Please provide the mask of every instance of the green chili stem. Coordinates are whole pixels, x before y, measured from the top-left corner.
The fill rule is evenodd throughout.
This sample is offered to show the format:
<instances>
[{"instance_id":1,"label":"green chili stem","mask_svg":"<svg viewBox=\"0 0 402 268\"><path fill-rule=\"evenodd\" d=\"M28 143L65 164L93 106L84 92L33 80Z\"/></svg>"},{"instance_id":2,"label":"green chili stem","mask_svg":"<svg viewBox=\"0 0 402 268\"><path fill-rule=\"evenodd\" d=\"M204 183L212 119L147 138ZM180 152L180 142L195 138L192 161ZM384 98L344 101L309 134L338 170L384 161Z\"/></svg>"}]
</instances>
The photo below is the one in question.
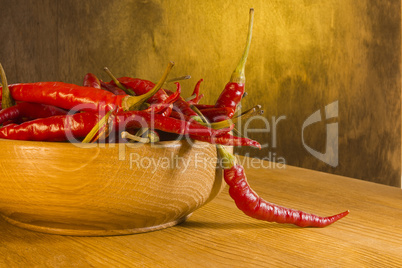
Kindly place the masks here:
<instances>
[{"instance_id":1,"label":"green chili stem","mask_svg":"<svg viewBox=\"0 0 402 268\"><path fill-rule=\"evenodd\" d=\"M166 80L165 84L166 83L169 83L178 81L187 80L191 78L191 76L190 75L186 75L186 76L177 77L170 79Z\"/></svg>"},{"instance_id":2,"label":"green chili stem","mask_svg":"<svg viewBox=\"0 0 402 268\"><path fill-rule=\"evenodd\" d=\"M101 127L102 127L106 124L107 124L109 118L113 111L114 110L110 110L101 120L100 119L87 135L82 142L83 143L90 143L91 141L94 137L99 131Z\"/></svg>"},{"instance_id":3,"label":"green chili stem","mask_svg":"<svg viewBox=\"0 0 402 268\"><path fill-rule=\"evenodd\" d=\"M128 88L127 88L123 85L118 80L112 73L108 68L109 67L104 67L104 70L115 83L117 86L118 87L123 90L123 91L129 95L135 96L136 95L134 91Z\"/></svg>"},{"instance_id":4,"label":"green chili stem","mask_svg":"<svg viewBox=\"0 0 402 268\"><path fill-rule=\"evenodd\" d=\"M150 139L148 138L143 138L139 136L135 135L133 135L125 131L124 130L121 134L122 139L123 138L126 138L132 140L143 143L149 143L150 141Z\"/></svg>"}]
</instances>

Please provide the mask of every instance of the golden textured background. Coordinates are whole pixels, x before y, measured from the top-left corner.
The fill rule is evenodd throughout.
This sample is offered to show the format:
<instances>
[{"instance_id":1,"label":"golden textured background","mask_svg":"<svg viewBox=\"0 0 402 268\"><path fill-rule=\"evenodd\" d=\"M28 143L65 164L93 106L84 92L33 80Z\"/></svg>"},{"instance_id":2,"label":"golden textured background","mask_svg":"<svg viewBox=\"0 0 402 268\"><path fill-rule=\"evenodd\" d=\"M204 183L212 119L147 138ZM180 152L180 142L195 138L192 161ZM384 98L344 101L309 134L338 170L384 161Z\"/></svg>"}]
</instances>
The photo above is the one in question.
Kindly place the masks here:
<instances>
[{"instance_id":1,"label":"golden textured background","mask_svg":"<svg viewBox=\"0 0 402 268\"><path fill-rule=\"evenodd\" d=\"M270 133L251 133L251 137L268 146L262 150L243 148L238 152L261 158L283 157L289 164L401 187L401 2L394 0L332 0L314 1L310 0L242 1L139 1L117 0L113 1L43 0L38 1L28 0L6 1L0 0L0 60L6 71L9 83L43 81L62 81L80 84L86 72L93 72L103 79L107 79L101 68L107 66L118 76L133 76L151 80L158 80L168 62L172 59L176 64L171 76L191 75L192 79L182 83L184 96L190 95L197 80L203 78L202 90L206 95L202 103L213 103L228 80L242 53L246 36L249 7L255 8L254 34L246 71L248 96L244 99L243 108L261 104L269 123L273 117L287 116L276 125L276 146L272 145L273 134L272 123ZM303 146L301 139L302 124L312 113L337 100L340 112L335 120L339 125L339 166L331 167L310 155ZM305 142L313 148L324 153L326 136L324 121L305 129ZM250 126L264 128L263 120L255 120Z\"/></svg>"}]
</instances>

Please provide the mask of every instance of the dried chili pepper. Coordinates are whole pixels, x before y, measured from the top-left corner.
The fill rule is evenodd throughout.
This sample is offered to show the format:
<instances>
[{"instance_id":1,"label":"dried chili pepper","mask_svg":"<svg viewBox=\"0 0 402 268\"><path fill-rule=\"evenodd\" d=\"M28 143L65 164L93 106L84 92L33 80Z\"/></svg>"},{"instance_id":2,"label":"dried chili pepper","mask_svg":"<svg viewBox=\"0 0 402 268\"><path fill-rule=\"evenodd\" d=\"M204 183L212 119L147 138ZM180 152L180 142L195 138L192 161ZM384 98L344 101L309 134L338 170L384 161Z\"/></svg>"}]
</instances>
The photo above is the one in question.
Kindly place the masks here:
<instances>
[{"instance_id":1,"label":"dried chili pepper","mask_svg":"<svg viewBox=\"0 0 402 268\"><path fill-rule=\"evenodd\" d=\"M283 207L270 203L259 197L257 193L251 189L247 181L243 166L237 164L234 156L226 150L223 146L218 144L216 147L220 155L222 167L224 170L224 180L229 186L229 193L231 197L235 202L237 207L248 216L257 219L272 222L294 224L301 227L325 227L344 217L349 214L349 210L336 215L328 217L323 217ZM208 121L194 105L193 107L197 113L206 124Z\"/></svg>"},{"instance_id":2,"label":"dried chili pepper","mask_svg":"<svg viewBox=\"0 0 402 268\"><path fill-rule=\"evenodd\" d=\"M9 120L21 119L24 117L31 119L44 118L57 115L64 115L68 113L64 110L54 106L47 105L35 103L22 102L18 102L17 104L11 107L4 109L0 111L0 125Z\"/></svg>"},{"instance_id":3,"label":"dried chili pepper","mask_svg":"<svg viewBox=\"0 0 402 268\"><path fill-rule=\"evenodd\" d=\"M203 79L200 79L197 83L192 94L192 96L194 96L195 97L190 100L187 100L187 102L189 105L193 105L198 103L204 95L202 94L200 94L200 85L202 81L203 83Z\"/></svg>"},{"instance_id":4,"label":"dried chili pepper","mask_svg":"<svg viewBox=\"0 0 402 268\"><path fill-rule=\"evenodd\" d=\"M202 125L194 121L192 123L191 121L179 120L174 118L168 117L158 114L152 114L142 111L129 111L127 112L121 112L116 115L117 121L117 125L122 126L126 128L136 128L138 129L145 126L151 129L155 129L176 134L183 135L211 136L219 137L220 136L227 133L233 129L233 125L227 128L219 129L213 129Z\"/></svg>"},{"instance_id":5,"label":"dried chili pepper","mask_svg":"<svg viewBox=\"0 0 402 268\"><path fill-rule=\"evenodd\" d=\"M12 96L15 100L40 103L51 105L70 110L71 109L75 109L78 105L83 104L80 110L85 111L97 112L98 110L107 111L116 109L129 110L138 109L140 105L158 91L164 83L174 63L170 62L160 81L156 84L154 88L141 96L134 96L116 95L101 89L85 87L59 82L46 82L19 84L10 85L10 89Z\"/></svg>"},{"instance_id":6,"label":"dried chili pepper","mask_svg":"<svg viewBox=\"0 0 402 268\"><path fill-rule=\"evenodd\" d=\"M215 104L215 108L232 108L234 112L236 108L242 97L244 93L245 87L245 67L246 63L251 42L254 11L254 10L250 8L249 17L249 24L247 40L245 48L242 57L233 73L232 74L230 80L226 85L223 91L222 91Z\"/></svg>"},{"instance_id":7,"label":"dried chili pepper","mask_svg":"<svg viewBox=\"0 0 402 268\"><path fill-rule=\"evenodd\" d=\"M88 134L99 120L99 114L88 112L84 112L71 115L63 115L37 119L22 123L21 125L11 124L0 128L0 138L22 140L49 141L64 141L70 136L76 138L83 138ZM130 111L117 113L113 120L112 124L115 131L117 130L122 131L126 129L146 127L176 134L183 135L211 136L218 137L229 132L232 128L219 129L219 130L212 129L194 122L189 122L166 117L165 115L157 114L152 114L142 111Z\"/></svg>"},{"instance_id":8,"label":"dried chili pepper","mask_svg":"<svg viewBox=\"0 0 402 268\"><path fill-rule=\"evenodd\" d=\"M46 141L66 141L70 135L76 138L81 138L86 136L97 122L98 116L94 113L78 113L73 115L63 115L37 119L19 124L21 125L11 124L0 128L0 138L8 139L21 140Z\"/></svg>"},{"instance_id":9,"label":"dried chili pepper","mask_svg":"<svg viewBox=\"0 0 402 268\"><path fill-rule=\"evenodd\" d=\"M238 208L250 217L260 220L279 223L287 223L296 225L302 227L324 227L329 225L344 217L349 214L349 210L336 215L328 217L322 217L296 210L287 208L270 203L258 196L250 187L247 181L244 169L241 165L235 164L229 159L233 156L228 157L220 150L221 155L226 159L229 164L224 167L224 180L229 186L229 193L231 197L235 202Z\"/></svg>"}]
</instances>

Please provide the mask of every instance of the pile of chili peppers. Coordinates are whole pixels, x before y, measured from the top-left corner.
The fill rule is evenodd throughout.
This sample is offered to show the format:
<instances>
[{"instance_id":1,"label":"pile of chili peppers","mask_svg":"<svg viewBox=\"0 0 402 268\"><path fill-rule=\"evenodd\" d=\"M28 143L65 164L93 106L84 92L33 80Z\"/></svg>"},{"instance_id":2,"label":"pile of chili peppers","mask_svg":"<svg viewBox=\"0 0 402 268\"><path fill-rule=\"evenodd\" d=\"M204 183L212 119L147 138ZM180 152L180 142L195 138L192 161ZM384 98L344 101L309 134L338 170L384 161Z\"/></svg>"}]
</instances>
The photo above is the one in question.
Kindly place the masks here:
<instances>
[{"instance_id":1,"label":"pile of chili peppers","mask_svg":"<svg viewBox=\"0 0 402 268\"><path fill-rule=\"evenodd\" d=\"M261 113L261 106L256 106L242 114L234 116L245 91L245 67L251 40L254 10L250 8L249 26L246 45L241 59L215 104L211 105L198 103L203 96L200 92L201 79L195 86L192 96L189 100L182 97L180 83L176 82L176 92L162 88L174 64L170 62L161 78L156 84L147 80L129 77L115 78L109 70L105 68L112 80L108 82L104 82L91 73L86 74L82 86L60 82L23 83L8 85L3 69L0 64L2 82L1 93L2 98L0 114L0 138L19 140L46 141L114 142L130 141L149 142L186 136L192 139L216 144L224 164L224 178L229 187L229 192L239 209L253 218L280 223L290 223L300 226L324 227L347 215L348 211L329 217L322 217L278 206L267 202L259 197L248 185L243 167L236 163L235 157L226 151L222 145L261 147L258 142L244 137L232 134L237 120Z\"/></svg>"}]
</instances>

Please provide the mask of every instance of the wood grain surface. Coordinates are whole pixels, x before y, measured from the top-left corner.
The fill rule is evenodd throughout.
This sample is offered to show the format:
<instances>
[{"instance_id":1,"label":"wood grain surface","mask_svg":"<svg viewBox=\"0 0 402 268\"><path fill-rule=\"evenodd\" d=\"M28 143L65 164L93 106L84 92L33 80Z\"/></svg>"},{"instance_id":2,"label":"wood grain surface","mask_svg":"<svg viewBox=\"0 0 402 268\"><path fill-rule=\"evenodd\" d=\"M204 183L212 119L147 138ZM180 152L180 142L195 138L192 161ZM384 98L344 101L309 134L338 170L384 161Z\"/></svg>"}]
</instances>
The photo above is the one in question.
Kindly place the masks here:
<instances>
[{"instance_id":1,"label":"wood grain surface","mask_svg":"<svg viewBox=\"0 0 402 268\"><path fill-rule=\"evenodd\" d=\"M249 183L262 197L274 203L322 215L329 215L348 209L352 212L347 217L332 225L322 229L310 228L299 228L294 226L263 222L249 218L239 211L225 190L215 199L203 207L195 211L188 220L180 225L154 232L124 236L102 237L77 237L43 234L18 228L0 219L0 266L5 267L137 267L295 267L400 267L402 256L401 244L402 232L400 225L402 218L402 192L397 188L289 166L283 169L269 168L269 162L264 162L259 169L255 161L255 168L246 168Z\"/></svg>"},{"instance_id":2,"label":"wood grain surface","mask_svg":"<svg viewBox=\"0 0 402 268\"><path fill-rule=\"evenodd\" d=\"M213 103L227 82L241 55L246 37L249 7L255 8L254 33L246 71L248 97L242 102L245 109L260 103L265 111L264 116L248 122L250 128L262 128L260 132L246 132L248 136L265 145L263 150L236 149L243 154L278 162L283 158L288 164L401 187L401 0L325 0L321 1L301 0L254 0L218 1L106 0L0 0L0 60L7 74L9 83L47 81L62 81L80 84L85 74L90 71L106 81L110 78L101 70L106 66L117 76L132 76L157 81L168 61L176 62L171 76L191 75L193 79L182 82L183 96L189 97L198 79L204 78L201 89L205 96L202 103ZM321 153L326 152L326 123L338 123L338 147L327 151L340 160L337 166L331 166L310 154L302 143L302 125L309 116L324 107L337 100L339 106L337 118L321 121L306 128L304 135L306 145ZM246 122L241 129L245 134Z\"/></svg>"},{"instance_id":3,"label":"wood grain surface","mask_svg":"<svg viewBox=\"0 0 402 268\"><path fill-rule=\"evenodd\" d=\"M222 172L217 167L217 154L215 146L207 143L181 141L163 142L156 144L79 144L6 140L0 139L0 213L8 222L24 228L48 233L89 236L126 234L150 231L168 227L184 221L193 211L213 199L222 189Z\"/></svg>"}]
</instances>

